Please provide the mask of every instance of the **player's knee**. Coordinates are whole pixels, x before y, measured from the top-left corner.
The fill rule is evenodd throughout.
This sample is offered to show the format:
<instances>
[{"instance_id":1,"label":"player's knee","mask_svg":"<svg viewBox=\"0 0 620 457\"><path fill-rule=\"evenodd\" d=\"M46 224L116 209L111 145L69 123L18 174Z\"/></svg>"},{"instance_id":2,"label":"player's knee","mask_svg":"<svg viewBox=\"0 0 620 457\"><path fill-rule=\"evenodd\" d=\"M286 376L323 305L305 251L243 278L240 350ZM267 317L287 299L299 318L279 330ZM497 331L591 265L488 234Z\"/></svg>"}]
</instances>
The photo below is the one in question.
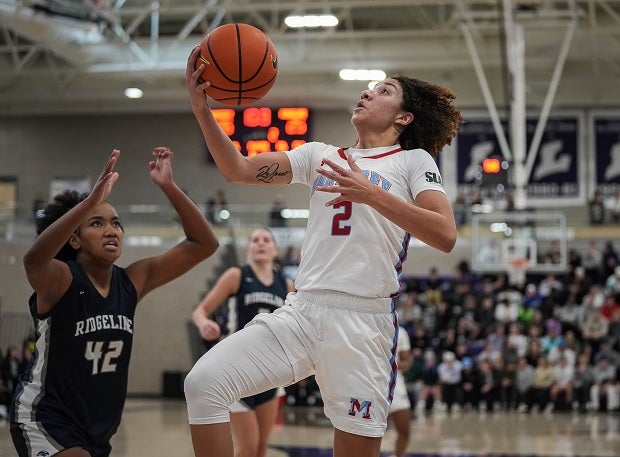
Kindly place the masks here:
<instances>
[{"instance_id":1,"label":"player's knee","mask_svg":"<svg viewBox=\"0 0 620 457\"><path fill-rule=\"evenodd\" d=\"M184 385L184 393L188 404L201 404L207 406L218 408L227 408L234 400L234 393L230 384L222 374L210 367L199 364L196 364L185 378Z\"/></svg>"}]
</instances>

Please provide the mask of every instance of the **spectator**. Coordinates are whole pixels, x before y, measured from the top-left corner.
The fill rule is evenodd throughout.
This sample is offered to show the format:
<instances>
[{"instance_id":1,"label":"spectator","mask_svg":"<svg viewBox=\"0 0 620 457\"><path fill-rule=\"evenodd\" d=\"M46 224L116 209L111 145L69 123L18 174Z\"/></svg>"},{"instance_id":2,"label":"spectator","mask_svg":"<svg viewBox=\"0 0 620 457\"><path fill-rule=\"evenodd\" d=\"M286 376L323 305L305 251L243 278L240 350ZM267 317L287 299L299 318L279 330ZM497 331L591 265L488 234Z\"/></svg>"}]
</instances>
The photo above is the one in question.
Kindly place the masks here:
<instances>
[{"instance_id":1,"label":"spectator","mask_svg":"<svg viewBox=\"0 0 620 457\"><path fill-rule=\"evenodd\" d=\"M518 315L518 321L528 327L534 322L536 314L536 310L531 307L529 303L528 304L522 303L519 308Z\"/></svg>"},{"instance_id":2,"label":"spectator","mask_svg":"<svg viewBox=\"0 0 620 457\"><path fill-rule=\"evenodd\" d=\"M31 359L34 352L35 346L34 341L25 341L22 348L22 355L20 360L19 371L19 375L25 372Z\"/></svg>"},{"instance_id":3,"label":"spectator","mask_svg":"<svg viewBox=\"0 0 620 457\"><path fill-rule=\"evenodd\" d=\"M269 227L286 227L288 224L288 219L285 218L282 212L286 207L286 203L282 195L277 195L272 203L272 207L269 214Z\"/></svg>"},{"instance_id":4,"label":"spectator","mask_svg":"<svg viewBox=\"0 0 620 457\"><path fill-rule=\"evenodd\" d=\"M460 361L456 360L454 353L450 351L443 352L442 360L437 369L438 371L442 394L441 393L442 399L446 407L448 413L452 412L452 407L456 404L460 404L461 400L461 392L460 390L462 365Z\"/></svg>"},{"instance_id":5,"label":"spectator","mask_svg":"<svg viewBox=\"0 0 620 457\"><path fill-rule=\"evenodd\" d=\"M592 370L594 381L590 391L590 396L593 410L600 411L609 411L618 407L619 400L618 397L618 387L616 384L616 373L617 367L609 363L609 361L606 357L602 357L594 366Z\"/></svg>"},{"instance_id":6,"label":"spectator","mask_svg":"<svg viewBox=\"0 0 620 457\"><path fill-rule=\"evenodd\" d=\"M583 266L579 266L574 269L572 279L571 277L570 287L574 287L576 289L576 293L579 300L582 301L584 296L588 293L593 283L592 281L586 274L585 268Z\"/></svg>"},{"instance_id":7,"label":"spectator","mask_svg":"<svg viewBox=\"0 0 620 457\"><path fill-rule=\"evenodd\" d=\"M523 412L527 411L528 405L532 404L532 388L534 377L534 368L528 361L526 357L519 357L516 373L516 379L515 379L517 399L516 400L519 410Z\"/></svg>"},{"instance_id":8,"label":"spectator","mask_svg":"<svg viewBox=\"0 0 620 457\"><path fill-rule=\"evenodd\" d=\"M529 283L526 287L522 303L525 306L536 309L540 308L542 306L544 297L539 291L537 286L533 283Z\"/></svg>"},{"instance_id":9,"label":"spectator","mask_svg":"<svg viewBox=\"0 0 620 457\"><path fill-rule=\"evenodd\" d=\"M431 267L425 282L425 289L424 291L425 301L428 306L437 305L443 300L441 287L442 285L442 280L436 267ZM457 284L457 288L459 284L466 283L466 281L459 281Z\"/></svg>"},{"instance_id":10,"label":"spectator","mask_svg":"<svg viewBox=\"0 0 620 457\"><path fill-rule=\"evenodd\" d=\"M479 324L481 328L481 336L483 337L487 336L489 329L492 329L492 326L495 321L495 300L494 296L489 294L490 295L483 295L480 299L476 314L476 320Z\"/></svg>"},{"instance_id":11,"label":"spectator","mask_svg":"<svg viewBox=\"0 0 620 457\"><path fill-rule=\"evenodd\" d=\"M616 367L620 366L620 353L613 348L610 339L605 339L601 341L599 349L594 354L593 360L594 364L598 364L601 359L605 358L608 360L609 364Z\"/></svg>"},{"instance_id":12,"label":"spectator","mask_svg":"<svg viewBox=\"0 0 620 457\"><path fill-rule=\"evenodd\" d=\"M614 273L608 276L605 281L605 293L608 295L620 294L620 265L615 267Z\"/></svg>"},{"instance_id":13,"label":"spectator","mask_svg":"<svg viewBox=\"0 0 620 457\"><path fill-rule=\"evenodd\" d=\"M510 324L507 339L508 343L510 347L514 348L518 356L521 357L525 356L527 349L528 340L526 336L522 333L520 324L516 322Z\"/></svg>"},{"instance_id":14,"label":"spectator","mask_svg":"<svg viewBox=\"0 0 620 457\"><path fill-rule=\"evenodd\" d=\"M605 207L602 194L599 190L595 190L592 198L589 203L589 217L591 225L600 225L604 223L605 219Z\"/></svg>"},{"instance_id":15,"label":"spectator","mask_svg":"<svg viewBox=\"0 0 620 457\"><path fill-rule=\"evenodd\" d=\"M494 368L496 372L498 381L497 390L500 407L505 411L510 411L516 408L517 403L516 376L516 364L511 361L509 362L505 361L503 357L500 357L496 359Z\"/></svg>"},{"instance_id":16,"label":"spectator","mask_svg":"<svg viewBox=\"0 0 620 457\"><path fill-rule=\"evenodd\" d=\"M20 370L20 356L18 347L14 345L9 345L6 356L2 362L0 373L6 387L11 396L17 386L19 380Z\"/></svg>"},{"instance_id":17,"label":"spectator","mask_svg":"<svg viewBox=\"0 0 620 457\"><path fill-rule=\"evenodd\" d=\"M33 200L32 205L32 215L33 221L36 221L40 216L47 203L44 197L42 192L38 192Z\"/></svg>"},{"instance_id":18,"label":"spectator","mask_svg":"<svg viewBox=\"0 0 620 457\"><path fill-rule=\"evenodd\" d=\"M607 335L609 327L609 321L601 314L597 312L592 312L587 315L581 327L583 339L587 344L591 346L593 352L596 353L601 343Z\"/></svg>"},{"instance_id":19,"label":"spectator","mask_svg":"<svg viewBox=\"0 0 620 457\"><path fill-rule=\"evenodd\" d=\"M577 366L576 364L573 380L573 393L575 402L579 412L586 412L588 403L590 398L590 392L591 388L594 383L594 378L589 361L589 357L587 353L583 353L578 356Z\"/></svg>"},{"instance_id":20,"label":"spectator","mask_svg":"<svg viewBox=\"0 0 620 457\"><path fill-rule=\"evenodd\" d=\"M430 340L427 334L426 328L420 323L413 326L413 334L411 337L411 348L418 349L423 352L427 349L430 343ZM399 313L399 322L400 320L400 311Z\"/></svg>"},{"instance_id":21,"label":"spectator","mask_svg":"<svg viewBox=\"0 0 620 457\"><path fill-rule=\"evenodd\" d=\"M457 227L459 227L467 223L469 219L469 215L470 211L469 206L463 193L459 192L453 204L453 209L455 220Z\"/></svg>"},{"instance_id":22,"label":"spectator","mask_svg":"<svg viewBox=\"0 0 620 457\"><path fill-rule=\"evenodd\" d=\"M222 225L226 223L227 219L228 206L227 199L223 190L221 189L217 189L213 197L208 200L206 204L206 217L209 222L215 225Z\"/></svg>"},{"instance_id":23,"label":"spectator","mask_svg":"<svg viewBox=\"0 0 620 457\"><path fill-rule=\"evenodd\" d=\"M422 377L422 386L420 392L418 401L416 403L416 409L418 416L422 416L425 412L428 413L436 404L436 408L439 409L442 402L442 396L437 365L437 358L434 352L428 350L424 352L424 364L422 368L421 379Z\"/></svg>"},{"instance_id":24,"label":"spectator","mask_svg":"<svg viewBox=\"0 0 620 457\"><path fill-rule=\"evenodd\" d=\"M300 250L297 246L289 245L286 250L284 256L282 259L283 273L293 281L295 280L301 257L300 256Z\"/></svg>"},{"instance_id":25,"label":"spectator","mask_svg":"<svg viewBox=\"0 0 620 457\"><path fill-rule=\"evenodd\" d=\"M564 334L564 338L567 348L572 350L574 354L581 354L583 346L580 338L578 339L575 332L571 329L568 329Z\"/></svg>"},{"instance_id":26,"label":"spectator","mask_svg":"<svg viewBox=\"0 0 620 457\"><path fill-rule=\"evenodd\" d=\"M603 278L607 278L613 274L616 267L620 265L620 257L612 241L607 241L604 246L602 252L602 262L601 269L602 267L601 276Z\"/></svg>"},{"instance_id":27,"label":"spectator","mask_svg":"<svg viewBox=\"0 0 620 457\"><path fill-rule=\"evenodd\" d=\"M553 347L549 350L548 357L549 361L553 366L559 363L561 359L565 359L570 367L574 367L576 360L576 354L572 349L568 347L564 337L563 337L559 344Z\"/></svg>"},{"instance_id":28,"label":"spectator","mask_svg":"<svg viewBox=\"0 0 620 457\"><path fill-rule=\"evenodd\" d=\"M608 330L608 334L609 338L613 341L616 347L620 347L620 311L615 311L612 315L609 321Z\"/></svg>"},{"instance_id":29,"label":"spectator","mask_svg":"<svg viewBox=\"0 0 620 457\"><path fill-rule=\"evenodd\" d=\"M508 324L517 321L520 305L520 303L516 301L511 301L508 297L504 297L497 305L495 308L495 320L503 324Z\"/></svg>"},{"instance_id":30,"label":"spectator","mask_svg":"<svg viewBox=\"0 0 620 457\"><path fill-rule=\"evenodd\" d=\"M478 363L480 375L480 386L479 395L482 411L493 411L494 406L497 396L497 376L490 359L479 359Z\"/></svg>"},{"instance_id":31,"label":"spectator","mask_svg":"<svg viewBox=\"0 0 620 457\"><path fill-rule=\"evenodd\" d=\"M471 357L464 357L461 361L462 365L461 380L461 393L462 391L461 406L464 408L470 407L476 411L479 409L480 395L480 388L481 386L479 373Z\"/></svg>"},{"instance_id":32,"label":"spectator","mask_svg":"<svg viewBox=\"0 0 620 457\"><path fill-rule=\"evenodd\" d=\"M575 288L570 288L567 296L563 304L555 307L553 311L553 317L559 321L564 329L579 330L580 325L583 321L584 317L584 310L580 303L578 302Z\"/></svg>"},{"instance_id":33,"label":"spectator","mask_svg":"<svg viewBox=\"0 0 620 457\"><path fill-rule=\"evenodd\" d=\"M555 273L548 273L540 282L538 286L538 292L543 298L550 296L554 292L558 293L564 291L565 287L563 283L558 279Z\"/></svg>"},{"instance_id":34,"label":"spectator","mask_svg":"<svg viewBox=\"0 0 620 457\"><path fill-rule=\"evenodd\" d=\"M550 394L551 386L555 383L555 378L553 368L545 356L541 356L539 359L534 371L534 376L532 384L532 395L530 403L528 405L528 411L530 411L533 406L537 406L539 411L544 411L550 403Z\"/></svg>"},{"instance_id":35,"label":"spectator","mask_svg":"<svg viewBox=\"0 0 620 457\"><path fill-rule=\"evenodd\" d=\"M557 320L553 319L548 319L545 323L547 333L542 337L541 342L542 347L543 351L547 354L555 347L559 345L563 342L562 329L561 324Z\"/></svg>"},{"instance_id":36,"label":"spectator","mask_svg":"<svg viewBox=\"0 0 620 457\"><path fill-rule=\"evenodd\" d=\"M476 358L479 364L482 360L486 360L493 364L498 357L501 357L501 350L496 348L493 344L487 342L484 347L483 350L479 352Z\"/></svg>"},{"instance_id":37,"label":"spectator","mask_svg":"<svg viewBox=\"0 0 620 457\"><path fill-rule=\"evenodd\" d=\"M600 281L600 273L602 262L602 251L599 246L597 240L590 240L587 245L583 257L583 266L585 270L587 276L592 279L592 281L596 283Z\"/></svg>"},{"instance_id":38,"label":"spectator","mask_svg":"<svg viewBox=\"0 0 620 457\"><path fill-rule=\"evenodd\" d=\"M610 203L611 221L615 223L620 223L620 188L617 188L612 198Z\"/></svg>"},{"instance_id":39,"label":"spectator","mask_svg":"<svg viewBox=\"0 0 620 457\"><path fill-rule=\"evenodd\" d=\"M570 364L566 357L561 356L553 368L554 382L550 390L550 399L553 405L556 410L567 410L572 406L573 396L574 365Z\"/></svg>"},{"instance_id":40,"label":"spectator","mask_svg":"<svg viewBox=\"0 0 620 457\"><path fill-rule=\"evenodd\" d=\"M421 320L422 314L422 310L416 300L417 295L413 292L409 292L401 295L398 300L398 312L399 324L403 326L408 332L413 333L413 327L422 327L422 325L415 325ZM420 349L426 349L426 345Z\"/></svg>"}]
</instances>

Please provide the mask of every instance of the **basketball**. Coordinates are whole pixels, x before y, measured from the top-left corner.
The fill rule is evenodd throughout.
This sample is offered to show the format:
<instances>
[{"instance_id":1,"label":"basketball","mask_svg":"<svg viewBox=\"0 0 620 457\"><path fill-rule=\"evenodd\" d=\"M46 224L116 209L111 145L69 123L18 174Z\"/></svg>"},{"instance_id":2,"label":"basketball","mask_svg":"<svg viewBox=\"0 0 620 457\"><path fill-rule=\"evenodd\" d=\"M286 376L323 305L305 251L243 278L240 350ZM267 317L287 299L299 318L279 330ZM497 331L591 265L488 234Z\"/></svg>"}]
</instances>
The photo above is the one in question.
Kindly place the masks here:
<instances>
[{"instance_id":1,"label":"basketball","mask_svg":"<svg viewBox=\"0 0 620 457\"><path fill-rule=\"evenodd\" d=\"M239 23L230 23L216 28L203 38L200 44L200 54L196 62L196 67L203 63L206 67L201 76L202 82L208 81L212 84L205 91L207 95L216 101L226 105L246 105L257 101L266 95L275 82L278 71L278 62L275 48L269 37L257 28L247 24Z\"/></svg>"}]
</instances>

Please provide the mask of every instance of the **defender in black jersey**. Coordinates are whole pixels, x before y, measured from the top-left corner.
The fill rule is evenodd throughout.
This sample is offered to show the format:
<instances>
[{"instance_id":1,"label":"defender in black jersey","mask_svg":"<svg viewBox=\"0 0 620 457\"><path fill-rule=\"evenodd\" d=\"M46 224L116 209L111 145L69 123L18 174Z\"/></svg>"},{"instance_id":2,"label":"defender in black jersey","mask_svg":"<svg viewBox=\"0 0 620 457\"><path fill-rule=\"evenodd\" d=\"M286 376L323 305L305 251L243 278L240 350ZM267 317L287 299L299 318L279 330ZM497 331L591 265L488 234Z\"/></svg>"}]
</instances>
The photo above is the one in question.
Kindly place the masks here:
<instances>
[{"instance_id":1,"label":"defender in black jersey","mask_svg":"<svg viewBox=\"0 0 620 457\"><path fill-rule=\"evenodd\" d=\"M195 309L192 317L203 338L210 341L221 338L221 327L208 317L216 308L226 300L226 334L231 335L246 325L257 315L263 313L270 313L283 306L287 293L293 290L292 281L276 268L274 263L278 253L273 235L269 229L262 228L252 231L248 241L248 252L249 264L239 267L231 267L220 276L214 286ZM277 417L278 405L278 390L274 388L256 395L243 398L229 407L231 425L237 441L237 455L251 455L262 457L266 454L269 436Z\"/></svg>"},{"instance_id":2,"label":"defender in black jersey","mask_svg":"<svg viewBox=\"0 0 620 457\"><path fill-rule=\"evenodd\" d=\"M65 457L103 457L111 454L110 440L119 425L126 396L128 371L132 345L136 303L150 291L176 278L213 253L218 247L217 239L199 209L174 182L171 169L172 153L168 148L159 147L153 153L155 160L150 163L150 176L166 195L179 215L187 239L160 255L139 260L124 268L113 265L122 252L123 229L116 210L106 200L119 175L114 170L120 151L114 150L90 194L85 197L73 191L60 194L45 208L43 217L36 222L39 235L24 257L25 271L34 291L29 303L37 334L35 352L15 394L11 414L11 434L19 457L49 456L61 454Z\"/></svg>"}]
</instances>

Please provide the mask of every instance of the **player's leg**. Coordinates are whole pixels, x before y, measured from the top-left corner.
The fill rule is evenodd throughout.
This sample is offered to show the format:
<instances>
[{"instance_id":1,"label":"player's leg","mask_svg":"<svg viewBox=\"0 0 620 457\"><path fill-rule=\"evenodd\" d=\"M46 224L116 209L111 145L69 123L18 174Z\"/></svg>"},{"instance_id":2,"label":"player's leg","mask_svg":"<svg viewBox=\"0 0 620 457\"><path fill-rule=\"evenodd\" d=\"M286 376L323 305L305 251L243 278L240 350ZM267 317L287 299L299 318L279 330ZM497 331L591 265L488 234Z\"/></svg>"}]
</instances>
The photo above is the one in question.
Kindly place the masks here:
<instances>
[{"instance_id":1,"label":"player's leg","mask_svg":"<svg viewBox=\"0 0 620 457\"><path fill-rule=\"evenodd\" d=\"M397 435L394 446L394 455L397 457L403 457L405 454L407 446L409 442L410 434L410 423L411 415L409 409L400 409L402 410L394 411L390 416L391 420L397 433Z\"/></svg>"},{"instance_id":2,"label":"player's leg","mask_svg":"<svg viewBox=\"0 0 620 457\"><path fill-rule=\"evenodd\" d=\"M228 408L235 400L265 391L271 388L290 384L295 381L293 369L282 346L271 330L265 326L256 324L248 326L221 341L206 353L194 366L186 378L184 386L191 432L195 455L199 457L215 456L220 457L233 457L233 449Z\"/></svg>"},{"instance_id":3,"label":"player's leg","mask_svg":"<svg viewBox=\"0 0 620 457\"><path fill-rule=\"evenodd\" d=\"M280 401L280 397L276 397L256 407L255 410L256 416L258 420L259 434L259 439L258 450L256 454L257 457L264 457L266 456L271 432L276 422L278 415Z\"/></svg>"},{"instance_id":4,"label":"player's leg","mask_svg":"<svg viewBox=\"0 0 620 457\"><path fill-rule=\"evenodd\" d=\"M259 426L257 416L255 410L248 410L241 412L235 412L230 414L230 422L235 441L235 457L257 457L260 437L259 432Z\"/></svg>"},{"instance_id":5,"label":"player's leg","mask_svg":"<svg viewBox=\"0 0 620 457\"><path fill-rule=\"evenodd\" d=\"M334 429L334 448L333 457L379 457L382 437L372 437L359 435L350 433L338 429Z\"/></svg>"},{"instance_id":6,"label":"player's leg","mask_svg":"<svg viewBox=\"0 0 620 457\"><path fill-rule=\"evenodd\" d=\"M219 423L203 425L190 424L190 431L195 457L210 456L233 457L233 445L229 421L225 423Z\"/></svg>"}]
</instances>

